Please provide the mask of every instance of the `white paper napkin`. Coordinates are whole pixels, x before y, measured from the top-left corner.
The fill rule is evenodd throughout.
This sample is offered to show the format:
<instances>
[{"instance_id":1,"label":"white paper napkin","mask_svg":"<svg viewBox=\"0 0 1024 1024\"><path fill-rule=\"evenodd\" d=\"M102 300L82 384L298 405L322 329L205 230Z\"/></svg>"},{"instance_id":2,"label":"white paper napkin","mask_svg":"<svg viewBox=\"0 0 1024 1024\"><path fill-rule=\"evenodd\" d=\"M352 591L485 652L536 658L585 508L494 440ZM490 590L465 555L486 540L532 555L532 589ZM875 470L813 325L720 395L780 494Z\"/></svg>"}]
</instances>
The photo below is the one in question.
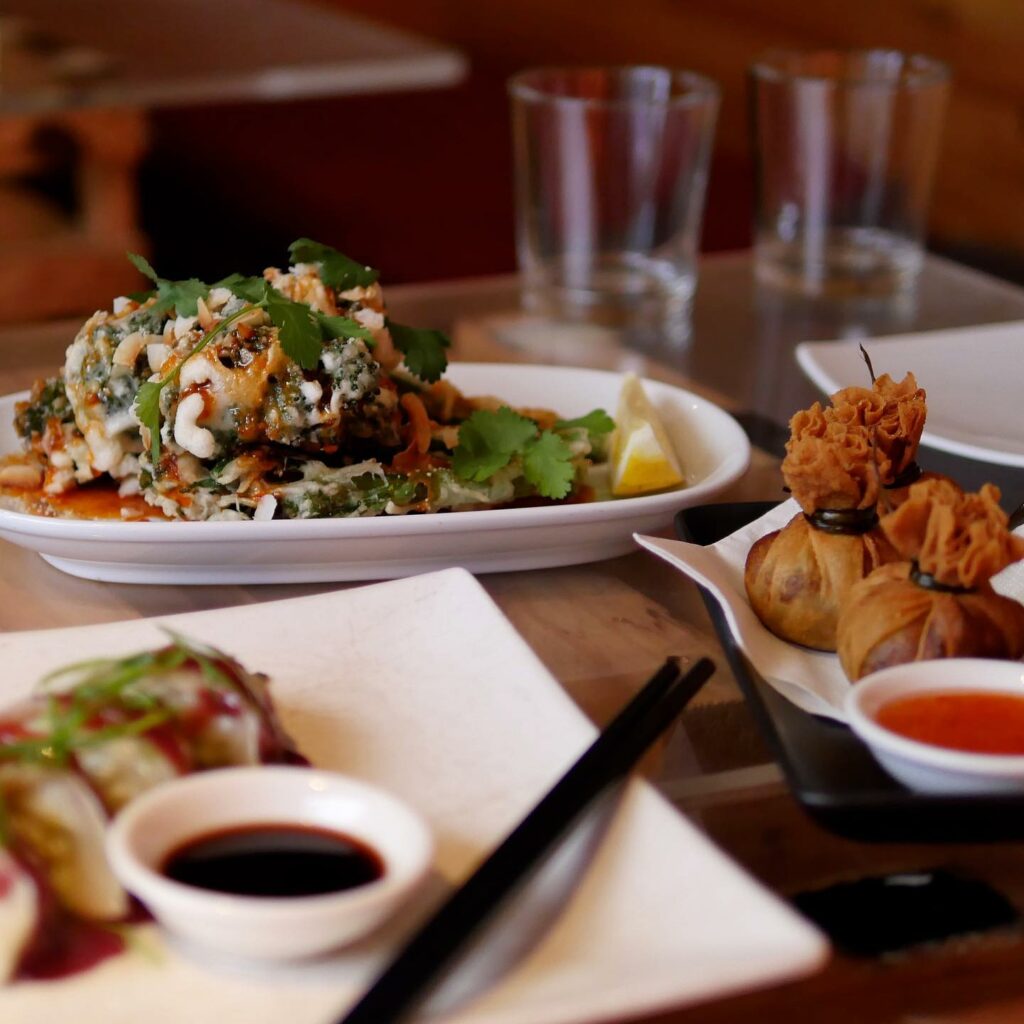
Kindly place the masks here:
<instances>
[{"instance_id":1,"label":"white paper napkin","mask_svg":"<svg viewBox=\"0 0 1024 1024\"><path fill-rule=\"evenodd\" d=\"M743 580L744 565L750 548L758 538L785 525L799 510L798 504L791 498L757 520L713 545L705 546L635 534L639 544L671 564L711 592L721 605L730 629L739 647L766 681L781 694L805 711L844 721L843 702L850 685L835 655L801 647L777 638L763 626L748 603ZM992 579L994 588L1005 595L1024 602L1024 562L1017 562Z\"/></svg>"}]
</instances>

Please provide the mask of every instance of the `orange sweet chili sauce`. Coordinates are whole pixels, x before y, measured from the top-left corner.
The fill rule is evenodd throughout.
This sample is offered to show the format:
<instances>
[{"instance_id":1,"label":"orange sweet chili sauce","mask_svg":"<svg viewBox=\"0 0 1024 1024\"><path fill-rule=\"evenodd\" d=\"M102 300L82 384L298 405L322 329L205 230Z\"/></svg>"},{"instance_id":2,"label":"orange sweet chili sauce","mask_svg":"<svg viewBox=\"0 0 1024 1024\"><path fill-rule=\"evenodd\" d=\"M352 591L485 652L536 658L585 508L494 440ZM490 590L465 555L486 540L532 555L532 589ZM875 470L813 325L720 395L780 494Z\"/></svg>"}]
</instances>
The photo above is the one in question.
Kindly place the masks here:
<instances>
[{"instance_id":1,"label":"orange sweet chili sauce","mask_svg":"<svg viewBox=\"0 0 1024 1024\"><path fill-rule=\"evenodd\" d=\"M907 738L954 750L987 754L1024 755L1024 693L1020 696L999 692L944 691L919 694L891 701L883 705L875 714L875 720L884 727Z\"/></svg>"}]
</instances>

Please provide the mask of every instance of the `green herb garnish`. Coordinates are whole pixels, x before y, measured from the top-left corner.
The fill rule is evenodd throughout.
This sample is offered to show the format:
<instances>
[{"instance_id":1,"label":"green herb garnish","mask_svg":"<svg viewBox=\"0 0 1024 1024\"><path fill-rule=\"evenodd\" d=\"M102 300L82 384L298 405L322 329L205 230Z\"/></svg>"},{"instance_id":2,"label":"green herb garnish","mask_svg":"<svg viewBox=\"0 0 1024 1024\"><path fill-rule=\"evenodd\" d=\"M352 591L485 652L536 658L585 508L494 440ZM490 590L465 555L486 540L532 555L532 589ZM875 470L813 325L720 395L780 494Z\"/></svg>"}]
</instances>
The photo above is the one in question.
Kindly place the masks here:
<instances>
[{"instance_id":1,"label":"green herb garnish","mask_svg":"<svg viewBox=\"0 0 1024 1024\"><path fill-rule=\"evenodd\" d=\"M280 329L284 351L307 369L315 368L318 350L311 366L307 366L295 353L304 349L311 350L312 342L343 338L359 338L373 346L373 332L351 318L338 315L327 315L303 303L290 300L261 277L246 277L235 273L218 282L212 287L224 287L255 308L264 308L275 325ZM319 331L309 331L308 326L311 316Z\"/></svg>"},{"instance_id":2,"label":"green herb garnish","mask_svg":"<svg viewBox=\"0 0 1024 1024\"><path fill-rule=\"evenodd\" d=\"M478 410L459 426L459 443L453 451L452 465L456 475L466 480L484 483L518 456L522 459L524 477L542 497L565 498L571 491L575 473L571 449L565 440L551 430L540 431L536 422L515 412L506 406L496 410Z\"/></svg>"},{"instance_id":3,"label":"green herb garnish","mask_svg":"<svg viewBox=\"0 0 1024 1024\"><path fill-rule=\"evenodd\" d=\"M0 760L32 761L61 766L68 763L75 751L123 737L145 734L173 717L174 709L164 705L158 696L136 685L153 675L171 672L190 662L196 666L207 683L218 688L240 690L238 683L218 665L219 653L195 644L168 630L172 643L162 650L141 652L121 659L95 659L71 665L51 673L42 680L42 687L65 686L69 677L78 677L69 689L49 693L46 714L46 726L40 735L0 743ZM91 725L98 714L113 706L135 716L124 721L103 725Z\"/></svg>"},{"instance_id":4,"label":"green herb garnish","mask_svg":"<svg viewBox=\"0 0 1024 1024\"><path fill-rule=\"evenodd\" d=\"M560 420L554 424L554 430L559 431L577 428L585 429L591 436L601 436L609 433L615 429L615 422L610 415L602 409L595 409L583 416L568 420Z\"/></svg>"},{"instance_id":5,"label":"green herb garnish","mask_svg":"<svg viewBox=\"0 0 1024 1024\"><path fill-rule=\"evenodd\" d=\"M439 380L447 366L447 357L445 350L450 347L450 339L442 332L437 330L413 328L388 320L388 326L392 339L397 347L403 354L405 364L411 373L425 381L433 382Z\"/></svg>"},{"instance_id":6,"label":"green herb garnish","mask_svg":"<svg viewBox=\"0 0 1024 1024\"><path fill-rule=\"evenodd\" d=\"M453 452L453 468L458 476L469 481L484 482L509 463L514 455L521 454L539 432L535 422L516 413L506 406L495 411L478 410L460 425L458 443Z\"/></svg>"},{"instance_id":7,"label":"green herb garnish","mask_svg":"<svg viewBox=\"0 0 1024 1024\"><path fill-rule=\"evenodd\" d=\"M566 441L553 431L545 430L532 442L528 445L523 453L524 476L540 495L550 498L564 498L571 492L576 473L576 468L572 460L572 453Z\"/></svg>"},{"instance_id":8,"label":"green herb garnish","mask_svg":"<svg viewBox=\"0 0 1024 1024\"><path fill-rule=\"evenodd\" d=\"M322 348L323 337L318 320L312 308L304 304L291 301L272 288L268 287L264 298L251 308L263 308L278 329L280 342L284 352L304 369L311 370L317 366Z\"/></svg>"},{"instance_id":9,"label":"green herb garnish","mask_svg":"<svg viewBox=\"0 0 1024 1024\"><path fill-rule=\"evenodd\" d=\"M372 331L351 318L338 315L329 315L313 310L320 325L321 331L325 340L343 338L361 338L371 350L376 346Z\"/></svg>"},{"instance_id":10,"label":"green herb garnish","mask_svg":"<svg viewBox=\"0 0 1024 1024\"><path fill-rule=\"evenodd\" d=\"M307 238L300 238L289 245L289 256L292 264L303 263L316 263L319 267L321 277L325 284L339 291L343 291L356 287L368 287L378 280L379 272L355 261L331 247Z\"/></svg>"},{"instance_id":11,"label":"green herb garnish","mask_svg":"<svg viewBox=\"0 0 1024 1024\"><path fill-rule=\"evenodd\" d=\"M153 309L159 312L166 312L173 308L177 314L189 317L197 315L199 298L205 299L209 294L210 286L195 278L180 281L176 281L160 278L147 260L139 254L128 252L126 256L139 272L154 282L157 299ZM151 292L134 293L131 297L137 301L144 301L155 293Z\"/></svg>"}]
</instances>

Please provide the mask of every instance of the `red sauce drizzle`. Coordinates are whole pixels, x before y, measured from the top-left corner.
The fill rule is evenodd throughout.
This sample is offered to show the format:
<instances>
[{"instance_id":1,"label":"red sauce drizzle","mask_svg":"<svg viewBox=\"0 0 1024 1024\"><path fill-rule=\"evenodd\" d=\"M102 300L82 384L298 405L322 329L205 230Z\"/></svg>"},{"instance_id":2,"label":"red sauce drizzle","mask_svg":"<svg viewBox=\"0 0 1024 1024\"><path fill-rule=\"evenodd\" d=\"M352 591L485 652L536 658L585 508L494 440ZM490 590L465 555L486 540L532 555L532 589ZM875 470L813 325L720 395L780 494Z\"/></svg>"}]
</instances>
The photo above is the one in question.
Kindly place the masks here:
<instances>
[{"instance_id":1,"label":"red sauce drizzle","mask_svg":"<svg viewBox=\"0 0 1024 1024\"><path fill-rule=\"evenodd\" d=\"M946 691L901 698L884 704L875 715L876 721L884 727L907 738L945 748L974 753L1011 755L1024 755L1024 692L1021 696L992 692Z\"/></svg>"},{"instance_id":2,"label":"red sauce drizzle","mask_svg":"<svg viewBox=\"0 0 1024 1024\"><path fill-rule=\"evenodd\" d=\"M139 495L119 496L116 484L99 481L94 483L74 488L60 495L39 495L38 501L52 509L52 514L65 515L83 519L132 519L163 518L161 511L149 504Z\"/></svg>"}]
</instances>

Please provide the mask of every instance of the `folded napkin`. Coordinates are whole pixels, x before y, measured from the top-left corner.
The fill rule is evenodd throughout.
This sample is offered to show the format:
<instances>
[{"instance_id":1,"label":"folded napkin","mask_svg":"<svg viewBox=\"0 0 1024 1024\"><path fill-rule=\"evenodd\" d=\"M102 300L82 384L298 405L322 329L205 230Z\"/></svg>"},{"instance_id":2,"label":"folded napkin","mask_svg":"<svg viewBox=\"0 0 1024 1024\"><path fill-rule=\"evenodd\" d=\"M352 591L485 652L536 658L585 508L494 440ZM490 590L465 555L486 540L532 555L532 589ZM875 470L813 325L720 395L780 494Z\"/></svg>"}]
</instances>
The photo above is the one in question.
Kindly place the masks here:
<instances>
[{"instance_id":1,"label":"folded napkin","mask_svg":"<svg viewBox=\"0 0 1024 1024\"><path fill-rule=\"evenodd\" d=\"M776 637L763 626L748 603L743 580L745 560L752 544L763 535L784 526L800 509L791 498L755 521L713 545L705 546L635 534L638 543L677 568L712 593L721 606L736 643L764 679L781 694L805 711L844 722L843 702L850 685L835 655L798 646ZM993 587L1002 594L1024 602L1024 561L1010 566L992 580Z\"/></svg>"}]
</instances>

